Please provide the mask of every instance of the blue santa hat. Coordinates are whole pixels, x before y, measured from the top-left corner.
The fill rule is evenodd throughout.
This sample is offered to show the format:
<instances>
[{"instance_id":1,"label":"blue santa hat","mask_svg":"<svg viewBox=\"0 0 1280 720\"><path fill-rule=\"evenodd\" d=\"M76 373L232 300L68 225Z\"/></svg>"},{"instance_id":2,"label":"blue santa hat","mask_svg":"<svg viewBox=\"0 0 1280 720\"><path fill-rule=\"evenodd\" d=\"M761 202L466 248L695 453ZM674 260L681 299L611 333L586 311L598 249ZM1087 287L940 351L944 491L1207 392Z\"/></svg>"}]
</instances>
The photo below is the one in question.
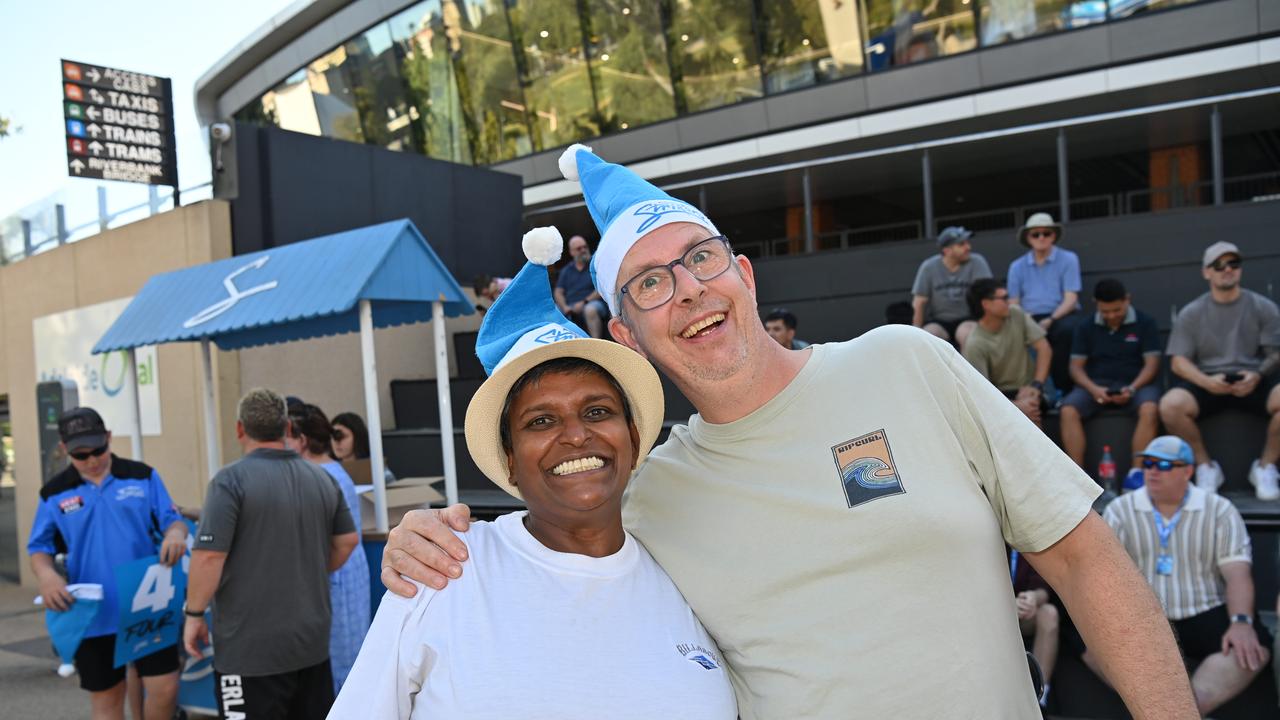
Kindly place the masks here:
<instances>
[{"instance_id":1,"label":"blue santa hat","mask_svg":"<svg viewBox=\"0 0 1280 720\"><path fill-rule=\"evenodd\" d=\"M528 261L486 313L477 337L476 352L487 374L491 375L510 360L532 349L552 342L591 337L565 317L553 300L546 268L561 259L563 239L556 227L540 227L527 232L522 243Z\"/></svg>"},{"instance_id":2,"label":"blue santa hat","mask_svg":"<svg viewBox=\"0 0 1280 720\"><path fill-rule=\"evenodd\" d=\"M580 144L573 144L559 158L559 167L566 180L581 182L585 203L602 238L591 262L592 277L596 287L614 315L619 314L618 271L626 254L635 243L647 234L668 224L683 222L699 225L715 235L721 234L706 216L694 206L671 196L623 166L607 162L592 153L590 148Z\"/></svg>"}]
</instances>

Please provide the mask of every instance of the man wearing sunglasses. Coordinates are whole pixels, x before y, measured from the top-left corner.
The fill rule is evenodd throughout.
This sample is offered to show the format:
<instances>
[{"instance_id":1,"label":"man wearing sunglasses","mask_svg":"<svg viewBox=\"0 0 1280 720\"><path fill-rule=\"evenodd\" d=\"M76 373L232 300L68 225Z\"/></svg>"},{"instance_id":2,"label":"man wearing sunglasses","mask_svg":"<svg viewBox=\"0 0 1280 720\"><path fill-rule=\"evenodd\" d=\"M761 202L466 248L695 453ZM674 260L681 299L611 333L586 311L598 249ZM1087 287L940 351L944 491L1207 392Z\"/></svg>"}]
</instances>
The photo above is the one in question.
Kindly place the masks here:
<instances>
[{"instance_id":1,"label":"man wearing sunglasses","mask_svg":"<svg viewBox=\"0 0 1280 720\"><path fill-rule=\"evenodd\" d=\"M1255 614L1250 539L1240 513L1230 501L1192 485L1194 458L1191 447L1179 437L1169 435L1156 438L1140 453L1145 475L1144 486L1111 502L1103 515L1153 588L1175 630L1178 641L1189 663L1193 666L1192 683L1199 709L1205 716L1241 693L1263 669L1269 658L1270 635ZM1104 677L1091 653L1086 652L1084 661Z\"/></svg>"},{"instance_id":2,"label":"man wearing sunglasses","mask_svg":"<svg viewBox=\"0 0 1280 720\"><path fill-rule=\"evenodd\" d=\"M1029 251L1011 262L1008 272L1008 288L1012 304L1020 306L1045 330L1054 353L1051 372L1054 384L1061 393L1069 392L1073 386L1069 368L1070 349L1074 331L1081 318L1079 300L1082 284L1079 258L1074 252L1058 246L1063 234L1063 227L1047 213L1034 213L1019 232L1018 240Z\"/></svg>"},{"instance_id":3,"label":"man wearing sunglasses","mask_svg":"<svg viewBox=\"0 0 1280 720\"><path fill-rule=\"evenodd\" d=\"M648 457L629 484L622 520L669 574L724 652L743 720L770 718L1035 717L1039 715L1015 614L1005 543L1014 546L1054 588L1119 679L1117 685L1138 717L1195 718L1187 677L1159 605L1105 523L1090 508L1100 489L948 344L916 328L889 325L850 341L789 350L770 338L758 319L755 269L701 211L574 145L559 161L566 178L579 181L602 238L593 263L595 286L614 312L610 333L664 372L699 411ZM465 536L468 508L456 505L446 510L411 512L389 538L382 579L393 592L413 596L400 571L436 589L463 572Z\"/></svg>"},{"instance_id":4,"label":"man wearing sunglasses","mask_svg":"<svg viewBox=\"0 0 1280 720\"><path fill-rule=\"evenodd\" d=\"M82 689L89 691L93 718L123 718L126 668L113 666L119 602L114 573L115 566L158 553L161 562L172 567L186 552L187 528L156 470L142 463L119 458L110 452L111 434L93 408L78 407L64 413L57 422L62 446L70 459L70 466L43 486L27 548L46 607L63 612L75 601L66 590L67 582L56 570L53 556L64 551L70 583L101 583L105 599L76 652L75 663ZM145 720L169 720L176 706L179 660L176 643L134 661L145 690Z\"/></svg>"},{"instance_id":5,"label":"man wearing sunglasses","mask_svg":"<svg viewBox=\"0 0 1280 720\"><path fill-rule=\"evenodd\" d=\"M1203 490L1214 493L1224 482L1223 472L1206 447L1196 421L1228 407L1267 415L1270 420L1259 458L1253 465L1248 476L1259 500L1280 500L1280 473L1276 466L1280 451L1280 308L1265 296L1241 287L1243 258L1237 246L1228 242L1215 242L1204 251L1201 270L1210 290L1184 307L1176 316L1166 351L1171 358L1171 370L1180 379L1160 400L1160 415L1166 428L1189 442L1197 462L1196 485Z\"/></svg>"}]
</instances>

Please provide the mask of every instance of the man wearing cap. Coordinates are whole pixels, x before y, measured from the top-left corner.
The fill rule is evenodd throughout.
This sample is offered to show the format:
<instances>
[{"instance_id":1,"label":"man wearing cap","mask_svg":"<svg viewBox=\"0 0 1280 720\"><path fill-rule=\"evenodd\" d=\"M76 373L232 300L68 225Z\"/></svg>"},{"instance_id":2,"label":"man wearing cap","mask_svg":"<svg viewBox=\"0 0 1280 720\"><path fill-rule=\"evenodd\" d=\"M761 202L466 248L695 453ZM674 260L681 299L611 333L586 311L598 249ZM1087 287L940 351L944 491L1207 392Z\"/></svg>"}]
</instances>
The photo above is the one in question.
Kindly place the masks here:
<instances>
[{"instance_id":1,"label":"man wearing cap","mask_svg":"<svg viewBox=\"0 0 1280 720\"><path fill-rule=\"evenodd\" d=\"M1004 547L1007 540L1060 594L1087 640L1097 647L1127 703L1141 717L1197 717L1184 669L1159 604L1091 504L1101 490L947 344L915 329L888 325L850 341L789 351L767 335L757 318L754 269L700 211L578 145L561 156L561 172L582 184L588 208L603 234L593 265L597 288L614 312L611 334L665 372L700 411L651 454L630 482L623 522L667 571L724 653L743 718L1034 717L1039 713L1017 624ZM462 573L466 547L449 528L465 529L468 508L412 512L390 536L382 580L398 594L414 594L399 572L436 588Z\"/></svg>"},{"instance_id":2,"label":"man wearing cap","mask_svg":"<svg viewBox=\"0 0 1280 720\"><path fill-rule=\"evenodd\" d=\"M1176 316L1166 351L1171 358L1171 369L1179 380L1160 400L1160 415L1167 429L1188 441L1196 457L1196 486L1211 493L1224 483L1223 471L1207 450L1196 421L1222 409L1234 407L1251 412L1266 413L1270 419L1260 457L1253 464L1248 476L1260 500L1280 500L1280 474L1275 465L1280 456L1280 310L1276 304L1262 295L1241 287L1243 257L1237 247L1230 242L1217 242L1208 247L1202 257L1202 272L1210 290L1185 306Z\"/></svg>"},{"instance_id":3,"label":"man wearing cap","mask_svg":"<svg viewBox=\"0 0 1280 720\"><path fill-rule=\"evenodd\" d=\"M972 251L970 240L972 233L963 227L953 226L944 229L937 238L939 254L922 261L912 287L913 324L963 350L965 341L975 325L967 300L967 293L975 280L993 277L985 257Z\"/></svg>"},{"instance_id":4,"label":"man wearing cap","mask_svg":"<svg viewBox=\"0 0 1280 720\"><path fill-rule=\"evenodd\" d=\"M1055 355L1050 371L1054 384L1060 392L1068 392L1074 387L1069 370L1069 356L1074 330L1080 319L1078 298L1082 287L1079 259L1075 253L1056 246L1062 235L1062 227L1047 213L1034 213L1019 232L1019 242L1030 250L1010 263L1007 281L1012 304L1020 306L1045 330Z\"/></svg>"},{"instance_id":5,"label":"man wearing cap","mask_svg":"<svg viewBox=\"0 0 1280 720\"><path fill-rule=\"evenodd\" d=\"M124 711L126 666L115 667L114 659L120 599L115 579L115 566L157 554L163 564L173 566L186 552L187 529L156 470L142 463L120 458L110 452L111 435L98 412L88 407L78 407L63 413L58 424L62 447L70 457L70 465L41 488L40 499L27 547L44 602L50 610L65 611L74 600L66 590L67 582L55 569L54 556L65 549L69 582L102 584L105 597L74 658L82 689L89 691L93 718L121 718ZM135 660L133 664L141 677L146 695L143 714L147 720L169 720L176 706L179 660L176 643Z\"/></svg>"},{"instance_id":6,"label":"man wearing cap","mask_svg":"<svg viewBox=\"0 0 1280 720\"><path fill-rule=\"evenodd\" d=\"M1188 662L1193 666L1192 683L1200 713L1206 715L1242 692L1267 664L1271 638L1255 613L1250 539L1239 511L1226 499L1190 484L1194 463L1191 446L1175 435L1157 437L1140 453L1145 471L1145 486L1112 501L1103 515L1158 596ZM1086 651L1085 661L1103 677L1091 652Z\"/></svg>"},{"instance_id":7,"label":"man wearing cap","mask_svg":"<svg viewBox=\"0 0 1280 720\"><path fill-rule=\"evenodd\" d=\"M554 292L554 300L562 313L581 326L594 338L602 338L608 314L605 304L593 285L589 265L592 253L584 237L574 235L568 242L570 261L560 269Z\"/></svg>"}]
</instances>

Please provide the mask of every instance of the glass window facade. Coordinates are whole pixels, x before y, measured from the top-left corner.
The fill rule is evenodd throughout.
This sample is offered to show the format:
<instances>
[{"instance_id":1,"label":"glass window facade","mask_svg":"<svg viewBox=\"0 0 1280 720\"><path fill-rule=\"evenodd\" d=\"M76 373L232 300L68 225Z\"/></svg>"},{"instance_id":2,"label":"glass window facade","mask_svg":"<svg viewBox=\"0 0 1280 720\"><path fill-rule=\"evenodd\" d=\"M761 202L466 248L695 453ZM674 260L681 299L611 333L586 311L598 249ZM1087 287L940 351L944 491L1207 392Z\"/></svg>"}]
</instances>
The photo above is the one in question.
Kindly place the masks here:
<instances>
[{"instance_id":1,"label":"glass window facade","mask_svg":"<svg viewBox=\"0 0 1280 720\"><path fill-rule=\"evenodd\" d=\"M832 81L1129 16L1137 12L1191 3L1199 0L424 0L365 30L311 62L235 114L236 120L387 147L460 163L491 164L676 117Z\"/></svg>"}]
</instances>

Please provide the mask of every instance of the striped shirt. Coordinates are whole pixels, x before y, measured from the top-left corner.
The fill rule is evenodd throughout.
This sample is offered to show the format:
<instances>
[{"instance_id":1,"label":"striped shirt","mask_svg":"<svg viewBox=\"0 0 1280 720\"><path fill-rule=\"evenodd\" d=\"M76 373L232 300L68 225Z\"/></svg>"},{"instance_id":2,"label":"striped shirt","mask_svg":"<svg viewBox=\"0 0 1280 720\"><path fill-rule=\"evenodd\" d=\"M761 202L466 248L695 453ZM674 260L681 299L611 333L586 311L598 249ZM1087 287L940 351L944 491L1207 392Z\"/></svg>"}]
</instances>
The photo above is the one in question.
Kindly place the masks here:
<instances>
[{"instance_id":1,"label":"striped shirt","mask_svg":"<svg viewBox=\"0 0 1280 720\"><path fill-rule=\"evenodd\" d=\"M1107 506L1104 516L1155 592L1170 620L1183 620L1224 604L1224 581L1219 569L1224 564L1234 562L1251 562L1251 542L1240 513L1229 500L1191 485L1180 518L1169 539L1167 552L1173 559L1173 572L1170 576L1156 573L1157 559L1162 553L1153 515L1153 505L1145 487L1116 499Z\"/></svg>"}]
</instances>

